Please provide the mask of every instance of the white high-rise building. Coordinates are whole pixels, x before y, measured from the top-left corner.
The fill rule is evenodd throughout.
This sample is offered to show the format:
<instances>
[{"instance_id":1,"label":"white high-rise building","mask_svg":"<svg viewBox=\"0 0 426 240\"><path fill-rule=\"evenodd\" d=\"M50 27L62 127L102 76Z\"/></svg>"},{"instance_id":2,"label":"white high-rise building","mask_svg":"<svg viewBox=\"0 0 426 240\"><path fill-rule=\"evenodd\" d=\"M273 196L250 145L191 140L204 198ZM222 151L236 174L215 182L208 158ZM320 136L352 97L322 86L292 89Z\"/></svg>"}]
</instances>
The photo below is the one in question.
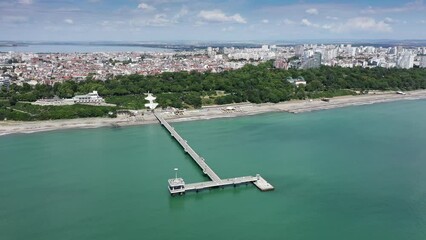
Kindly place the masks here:
<instances>
[{"instance_id":1,"label":"white high-rise building","mask_svg":"<svg viewBox=\"0 0 426 240\"><path fill-rule=\"evenodd\" d=\"M301 57L303 54L304 50L304 46L300 45L299 45L294 48L295 54L297 57Z\"/></svg>"},{"instance_id":2,"label":"white high-rise building","mask_svg":"<svg viewBox=\"0 0 426 240\"><path fill-rule=\"evenodd\" d=\"M405 51L405 52L401 54L401 55L398 59L397 65L399 68L408 69L413 68L414 63L415 55L413 54L409 51Z\"/></svg>"},{"instance_id":3,"label":"white high-rise building","mask_svg":"<svg viewBox=\"0 0 426 240\"><path fill-rule=\"evenodd\" d=\"M420 68L426 68L426 55L422 55L424 56L421 56L420 64Z\"/></svg>"},{"instance_id":4,"label":"white high-rise building","mask_svg":"<svg viewBox=\"0 0 426 240\"><path fill-rule=\"evenodd\" d=\"M332 48L334 49L327 49L324 51L322 57L323 55L323 60L326 61L330 61L336 58L337 57L338 49L336 48Z\"/></svg>"},{"instance_id":5,"label":"white high-rise building","mask_svg":"<svg viewBox=\"0 0 426 240\"><path fill-rule=\"evenodd\" d=\"M368 46L370 47L366 47L366 51L368 54L372 54L376 52L376 48L374 47Z\"/></svg>"}]
</instances>

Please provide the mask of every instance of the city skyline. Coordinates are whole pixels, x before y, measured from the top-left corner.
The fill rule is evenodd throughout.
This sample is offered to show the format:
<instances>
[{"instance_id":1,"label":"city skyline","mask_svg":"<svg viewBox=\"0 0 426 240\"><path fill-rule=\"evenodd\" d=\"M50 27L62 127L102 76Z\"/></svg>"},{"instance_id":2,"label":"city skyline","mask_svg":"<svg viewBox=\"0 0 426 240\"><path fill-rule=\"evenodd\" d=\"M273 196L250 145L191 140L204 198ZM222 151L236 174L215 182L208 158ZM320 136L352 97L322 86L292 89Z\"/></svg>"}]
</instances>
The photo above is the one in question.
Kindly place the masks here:
<instances>
[{"instance_id":1,"label":"city skyline","mask_svg":"<svg viewBox=\"0 0 426 240\"><path fill-rule=\"evenodd\" d=\"M424 39L426 34L423 30L426 26L426 5L423 0L411 1L393 1L379 2L359 1L355 3L343 3L336 1L271 1L265 2L248 0L228 1L149 0L139 1L134 0L122 1L94 0L63 1L41 0L20 0L10 1L0 0L0 29L2 33L2 40L55 41L175 41L184 40L207 41L240 41L249 40L268 41L272 40L331 39Z\"/></svg>"}]
</instances>

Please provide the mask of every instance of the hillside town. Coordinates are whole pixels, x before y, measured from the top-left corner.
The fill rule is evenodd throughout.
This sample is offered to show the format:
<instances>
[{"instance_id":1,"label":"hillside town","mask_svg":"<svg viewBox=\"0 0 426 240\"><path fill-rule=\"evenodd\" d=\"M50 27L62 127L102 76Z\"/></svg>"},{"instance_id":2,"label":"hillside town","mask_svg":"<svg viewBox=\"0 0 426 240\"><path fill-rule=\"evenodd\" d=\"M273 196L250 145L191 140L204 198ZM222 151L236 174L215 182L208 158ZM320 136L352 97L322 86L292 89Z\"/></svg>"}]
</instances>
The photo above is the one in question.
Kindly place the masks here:
<instances>
[{"instance_id":1,"label":"hillside town","mask_svg":"<svg viewBox=\"0 0 426 240\"><path fill-rule=\"evenodd\" d=\"M57 82L62 82L70 80L77 81L83 81L90 79L105 81L119 75L128 75L132 74L151 75L160 74L166 72L192 71L201 72L219 72L240 68L247 64L256 64L270 60L274 60L274 67L281 69L297 68L302 69L317 68L323 65L328 66L375 68L375 67L408 69L413 68L426 68L426 47L406 48L399 46L392 47L354 46L349 44L331 45L305 44L306 45L288 46L264 45L258 48L221 48L209 47L205 49L191 51L169 52L105 52L83 53L38 53L0 52L0 86L8 86L13 83L20 85L27 83L31 85L42 84L52 85Z\"/></svg>"}]
</instances>

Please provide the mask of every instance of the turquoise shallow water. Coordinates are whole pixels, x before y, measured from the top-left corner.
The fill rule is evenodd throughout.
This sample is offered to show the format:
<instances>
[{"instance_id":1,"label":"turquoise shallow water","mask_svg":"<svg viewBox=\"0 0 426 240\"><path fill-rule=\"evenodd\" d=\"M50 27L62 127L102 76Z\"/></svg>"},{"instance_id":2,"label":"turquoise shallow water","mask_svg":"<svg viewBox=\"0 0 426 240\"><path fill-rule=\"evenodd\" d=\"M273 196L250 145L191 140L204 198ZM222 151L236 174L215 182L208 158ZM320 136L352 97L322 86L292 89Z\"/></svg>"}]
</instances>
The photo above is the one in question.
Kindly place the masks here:
<instances>
[{"instance_id":1,"label":"turquoise shallow water","mask_svg":"<svg viewBox=\"0 0 426 240\"><path fill-rule=\"evenodd\" d=\"M19 239L201 239L426 239L426 101L407 101L401 102L339 109L294 115L283 113L228 119L180 123L172 124L208 162L222 178L260 174L276 187L275 191L263 193L251 185L189 194L183 197L169 197L166 180L174 176L173 167L179 167L179 173L188 182L205 180L198 168L182 151L165 130L158 125L154 125L113 129L109 128L72 130L0 137L0 240Z\"/></svg>"}]
</instances>

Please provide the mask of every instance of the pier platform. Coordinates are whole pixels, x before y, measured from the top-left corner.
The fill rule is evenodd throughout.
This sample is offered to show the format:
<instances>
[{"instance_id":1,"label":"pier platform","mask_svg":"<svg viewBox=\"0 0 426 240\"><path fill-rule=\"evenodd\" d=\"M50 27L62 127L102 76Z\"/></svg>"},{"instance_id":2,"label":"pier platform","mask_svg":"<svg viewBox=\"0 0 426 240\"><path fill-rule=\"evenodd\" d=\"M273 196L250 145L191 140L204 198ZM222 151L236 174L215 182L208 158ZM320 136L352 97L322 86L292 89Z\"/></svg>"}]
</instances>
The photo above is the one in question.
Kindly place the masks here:
<instances>
[{"instance_id":1,"label":"pier platform","mask_svg":"<svg viewBox=\"0 0 426 240\"><path fill-rule=\"evenodd\" d=\"M158 120L161 124L181 146L184 150L197 164L205 174L212 180L210 181L195 183L186 184L182 178L168 179L169 187L169 192L173 195L179 194L181 195L187 192L193 191L198 192L206 189L217 188L223 188L229 186L233 186L235 187L242 184L247 184L251 183L255 185L259 190L264 191L270 191L274 189L274 187L258 174L255 176L250 176L240 177L234 178L222 179L214 172L206 162L204 158L197 154L187 142L186 140L182 138L172 126L160 115L155 112L154 111L154 115Z\"/></svg>"}]
</instances>

